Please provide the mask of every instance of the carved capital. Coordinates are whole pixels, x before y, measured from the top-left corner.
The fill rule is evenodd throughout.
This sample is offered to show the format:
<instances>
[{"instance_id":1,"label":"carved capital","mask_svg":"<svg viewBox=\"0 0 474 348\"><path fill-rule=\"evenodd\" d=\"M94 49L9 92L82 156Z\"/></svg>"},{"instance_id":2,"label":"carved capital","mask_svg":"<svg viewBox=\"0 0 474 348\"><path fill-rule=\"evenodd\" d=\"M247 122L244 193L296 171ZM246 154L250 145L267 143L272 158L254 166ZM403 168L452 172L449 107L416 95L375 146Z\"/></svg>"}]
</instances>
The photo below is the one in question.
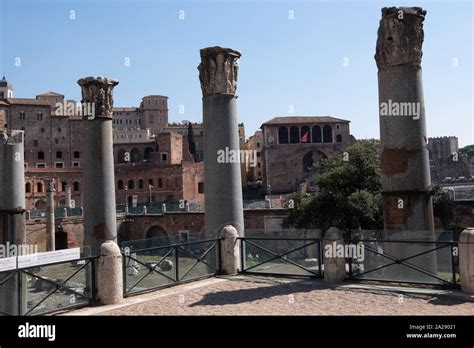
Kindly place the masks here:
<instances>
[{"instance_id":1,"label":"carved capital","mask_svg":"<svg viewBox=\"0 0 474 348\"><path fill-rule=\"evenodd\" d=\"M46 191L47 192L56 192L56 181L53 177L52 179L47 180Z\"/></svg>"},{"instance_id":2,"label":"carved capital","mask_svg":"<svg viewBox=\"0 0 474 348\"><path fill-rule=\"evenodd\" d=\"M200 50L201 62L198 68L202 92L204 97L213 94L224 94L235 95L237 87L238 63L241 53L233 49L216 46L205 48Z\"/></svg>"},{"instance_id":3,"label":"carved capital","mask_svg":"<svg viewBox=\"0 0 474 348\"><path fill-rule=\"evenodd\" d=\"M82 97L81 104L90 103L92 106L94 111L95 117L99 117L112 118L113 98L113 89L119 82L113 79L101 77L86 77L78 80L77 82L81 88Z\"/></svg>"},{"instance_id":4,"label":"carved capital","mask_svg":"<svg viewBox=\"0 0 474 348\"><path fill-rule=\"evenodd\" d=\"M426 11L419 7L390 7L382 9L382 17L379 24L375 58L379 70L391 65L412 64L420 65L422 56L422 45L424 37L423 24L426 15Z\"/></svg>"}]
</instances>

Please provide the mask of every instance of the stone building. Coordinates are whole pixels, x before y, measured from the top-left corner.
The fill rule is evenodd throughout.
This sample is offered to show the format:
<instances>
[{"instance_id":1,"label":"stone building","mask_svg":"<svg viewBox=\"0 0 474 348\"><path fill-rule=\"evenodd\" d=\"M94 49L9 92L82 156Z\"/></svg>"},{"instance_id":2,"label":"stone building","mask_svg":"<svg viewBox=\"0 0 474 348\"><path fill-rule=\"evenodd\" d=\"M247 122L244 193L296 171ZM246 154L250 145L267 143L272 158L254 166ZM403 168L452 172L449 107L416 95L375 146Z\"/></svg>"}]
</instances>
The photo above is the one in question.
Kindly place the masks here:
<instances>
[{"instance_id":1,"label":"stone building","mask_svg":"<svg viewBox=\"0 0 474 348\"><path fill-rule=\"evenodd\" d=\"M253 166L251 163L246 163L246 168L248 181L254 182L262 180L263 174L262 156L263 144L263 135L262 130L257 130L253 135L248 138L246 145L246 149L250 151L255 151L256 155L256 160Z\"/></svg>"},{"instance_id":2,"label":"stone building","mask_svg":"<svg viewBox=\"0 0 474 348\"><path fill-rule=\"evenodd\" d=\"M437 137L429 138L427 147L429 152L430 167L431 179L433 184L439 184L446 179L469 178L472 174L468 163L466 163L458 152L459 149L457 136L445 136L443 137Z\"/></svg>"},{"instance_id":3,"label":"stone building","mask_svg":"<svg viewBox=\"0 0 474 348\"><path fill-rule=\"evenodd\" d=\"M262 158L263 172L263 184L269 194L297 192L303 184L309 189L314 186L309 168L316 162L323 158L328 158L352 143L349 126L350 121L327 116L292 116L288 117L276 117L262 124L263 145Z\"/></svg>"},{"instance_id":4,"label":"stone building","mask_svg":"<svg viewBox=\"0 0 474 348\"><path fill-rule=\"evenodd\" d=\"M168 121L167 96L145 96L138 108L114 108L113 128L114 154L118 203L132 200L135 195L139 204L151 200L156 202L185 200L191 203L203 203L204 199L203 188L204 176L202 163L194 163L181 134L170 132L164 132ZM76 102L72 100L66 100L63 94L52 92L41 93L34 98L13 98L13 88L4 78L0 83L0 109L0 123L3 128L25 130L25 165L27 209L44 209L46 204L46 179L56 178L57 188L55 196L56 206L67 206L66 192L70 189L76 207L82 206L83 172L83 155L84 123L78 113ZM126 188L130 191L127 195Z\"/></svg>"}]
</instances>

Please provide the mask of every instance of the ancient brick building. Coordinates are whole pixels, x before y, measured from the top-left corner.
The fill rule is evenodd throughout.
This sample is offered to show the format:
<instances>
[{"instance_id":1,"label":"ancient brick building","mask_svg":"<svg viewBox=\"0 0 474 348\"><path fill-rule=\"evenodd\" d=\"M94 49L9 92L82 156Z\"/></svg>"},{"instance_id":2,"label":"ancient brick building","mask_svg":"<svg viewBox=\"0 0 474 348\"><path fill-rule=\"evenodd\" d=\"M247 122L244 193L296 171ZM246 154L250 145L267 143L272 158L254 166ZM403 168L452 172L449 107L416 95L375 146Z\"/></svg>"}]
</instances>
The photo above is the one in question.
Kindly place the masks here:
<instances>
[{"instance_id":1,"label":"ancient brick building","mask_svg":"<svg viewBox=\"0 0 474 348\"><path fill-rule=\"evenodd\" d=\"M263 138L263 134L261 130L257 130L254 135L250 136L246 144L246 149L250 151L255 151L256 155L256 159L254 163L246 163L247 177L249 181L254 182L262 180L263 175L262 154L264 140Z\"/></svg>"},{"instance_id":2,"label":"ancient brick building","mask_svg":"<svg viewBox=\"0 0 474 348\"><path fill-rule=\"evenodd\" d=\"M458 152L459 149L457 137L451 136L447 136L443 137L439 137L429 138L427 147L429 151L430 167L431 179L433 184L439 184L448 177L448 179L459 178L469 178L471 174L469 163L466 163Z\"/></svg>"},{"instance_id":3,"label":"ancient brick building","mask_svg":"<svg viewBox=\"0 0 474 348\"><path fill-rule=\"evenodd\" d=\"M263 141L262 161L263 169L262 174L264 187L270 193L281 193L296 192L301 185L313 186L312 177L309 168L320 159L329 157L350 144L352 140L349 128L350 121L327 116L296 116L292 117L276 117L262 124Z\"/></svg>"},{"instance_id":4,"label":"ancient brick building","mask_svg":"<svg viewBox=\"0 0 474 348\"><path fill-rule=\"evenodd\" d=\"M164 132L168 122L167 96L144 96L139 107L114 108L114 157L117 189L116 196L117 203L131 202L132 196L136 196L138 203L167 201L185 200L191 203L203 203L204 197L203 190L204 176L202 163L195 163L189 153L187 143L181 134L170 132ZM25 130L25 165L27 209L45 209L46 179L55 178L57 190L55 200L58 207L66 205L66 193L69 188L76 207L82 206L83 174L83 155L84 123L74 100L66 100L63 95L53 92L41 93L34 98L13 98L13 88L4 78L0 83L0 120L2 128Z\"/></svg>"}]
</instances>

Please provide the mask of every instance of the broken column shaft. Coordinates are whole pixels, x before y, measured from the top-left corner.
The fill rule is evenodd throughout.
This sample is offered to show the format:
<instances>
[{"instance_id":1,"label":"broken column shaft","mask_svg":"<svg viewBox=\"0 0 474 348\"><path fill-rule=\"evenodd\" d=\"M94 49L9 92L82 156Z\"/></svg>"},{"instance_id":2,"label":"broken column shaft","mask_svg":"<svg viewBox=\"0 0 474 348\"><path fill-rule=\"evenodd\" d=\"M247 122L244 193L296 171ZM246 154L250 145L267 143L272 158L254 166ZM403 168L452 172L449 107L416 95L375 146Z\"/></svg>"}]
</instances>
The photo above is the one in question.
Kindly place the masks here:
<instances>
[{"instance_id":1,"label":"broken column shaft","mask_svg":"<svg viewBox=\"0 0 474 348\"><path fill-rule=\"evenodd\" d=\"M5 246L7 243L18 246L25 243L25 191L24 168L24 132L14 130L6 132L0 132L0 177L2 181L0 185L0 243ZM12 315L21 315L26 305L26 282L17 280L18 275L11 278L0 287L0 311ZM0 278L0 284L5 277L9 277L10 273L4 273ZM23 283L23 287L18 285Z\"/></svg>"},{"instance_id":2,"label":"broken column shaft","mask_svg":"<svg viewBox=\"0 0 474 348\"><path fill-rule=\"evenodd\" d=\"M233 225L242 237L244 228L241 177L241 168L239 152L239 137L236 105L237 98L235 94L237 86L238 60L242 54L232 49L219 47L211 47L200 50L201 62L198 68L203 98L203 114L205 166L205 228L208 233L220 233L222 228L227 225ZM233 154L237 156L224 157L219 159L219 153Z\"/></svg>"},{"instance_id":3,"label":"broken column shaft","mask_svg":"<svg viewBox=\"0 0 474 348\"><path fill-rule=\"evenodd\" d=\"M53 179L47 182L46 204L47 208L46 225L46 247L47 251L55 251L55 213L54 194L55 190L56 192L55 185L55 180Z\"/></svg>"},{"instance_id":4,"label":"broken column shaft","mask_svg":"<svg viewBox=\"0 0 474 348\"><path fill-rule=\"evenodd\" d=\"M427 145L426 122L423 94L421 60L422 56L422 45L424 36L423 25L426 11L418 7L382 8L382 17L379 28L375 58L378 68L380 138L381 144L382 188L384 199L384 229L391 230L434 231L434 224L431 192L432 193Z\"/></svg>"},{"instance_id":5,"label":"broken column shaft","mask_svg":"<svg viewBox=\"0 0 474 348\"><path fill-rule=\"evenodd\" d=\"M101 243L109 240L117 242L114 171L113 152L112 118L113 96L112 91L119 81L100 77L86 77L78 81L82 94L82 103L91 103L95 115L89 115L85 121L85 132L84 195L84 208L85 236L84 246L90 246L92 255L99 255Z\"/></svg>"}]
</instances>

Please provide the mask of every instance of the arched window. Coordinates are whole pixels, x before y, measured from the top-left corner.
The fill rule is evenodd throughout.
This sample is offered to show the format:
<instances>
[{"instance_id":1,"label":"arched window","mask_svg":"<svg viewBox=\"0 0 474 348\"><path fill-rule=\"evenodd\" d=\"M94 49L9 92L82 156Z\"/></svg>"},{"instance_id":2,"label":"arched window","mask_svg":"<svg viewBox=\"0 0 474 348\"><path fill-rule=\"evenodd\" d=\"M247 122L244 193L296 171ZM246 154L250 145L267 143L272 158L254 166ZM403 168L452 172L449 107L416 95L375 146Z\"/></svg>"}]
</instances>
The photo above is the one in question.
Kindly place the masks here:
<instances>
[{"instance_id":1,"label":"arched window","mask_svg":"<svg viewBox=\"0 0 474 348\"><path fill-rule=\"evenodd\" d=\"M281 144L288 144L288 128L284 126L280 126L278 132L278 143Z\"/></svg>"},{"instance_id":2,"label":"arched window","mask_svg":"<svg viewBox=\"0 0 474 348\"><path fill-rule=\"evenodd\" d=\"M80 186L79 181L78 183L77 181L73 183L73 190L77 192L78 191L80 190Z\"/></svg>"},{"instance_id":3,"label":"arched window","mask_svg":"<svg viewBox=\"0 0 474 348\"><path fill-rule=\"evenodd\" d=\"M133 180L129 180L128 183L128 189L134 189L134 182Z\"/></svg>"},{"instance_id":4,"label":"arched window","mask_svg":"<svg viewBox=\"0 0 474 348\"><path fill-rule=\"evenodd\" d=\"M144 182L141 178L138 182L138 187L139 189L143 189L144 187Z\"/></svg>"},{"instance_id":5,"label":"arched window","mask_svg":"<svg viewBox=\"0 0 474 348\"><path fill-rule=\"evenodd\" d=\"M133 148L131 152L131 154L130 159L131 157L131 162L139 162L141 160L140 151L138 148Z\"/></svg>"},{"instance_id":6,"label":"arched window","mask_svg":"<svg viewBox=\"0 0 474 348\"><path fill-rule=\"evenodd\" d=\"M38 160L44 160L44 153L43 151L39 151L38 154Z\"/></svg>"},{"instance_id":7,"label":"arched window","mask_svg":"<svg viewBox=\"0 0 474 348\"><path fill-rule=\"evenodd\" d=\"M148 179L148 185L152 185L153 187L154 183L154 180L152 179Z\"/></svg>"},{"instance_id":8,"label":"arched window","mask_svg":"<svg viewBox=\"0 0 474 348\"><path fill-rule=\"evenodd\" d=\"M147 160L150 158L150 153L154 152L153 148L149 147L147 147L144 151L144 159Z\"/></svg>"},{"instance_id":9,"label":"arched window","mask_svg":"<svg viewBox=\"0 0 474 348\"><path fill-rule=\"evenodd\" d=\"M42 182L38 182L37 185L37 190L35 190L39 193L42 193L43 191L43 184Z\"/></svg>"},{"instance_id":10,"label":"arched window","mask_svg":"<svg viewBox=\"0 0 474 348\"><path fill-rule=\"evenodd\" d=\"M117 185L117 189L119 190L123 190L124 188L123 182L122 180L118 180Z\"/></svg>"},{"instance_id":11,"label":"arched window","mask_svg":"<svg viewBox=\"0 0 474 348\"><path fill-rule=\"evenodd\" d=\"M295 144L300 142L300 132L298 127L294 126L293 125L290 129L290 143Z\"/></svg>"},{"instance_id":12,"label":"arched window","mask_svg":"<svg viewBox=\"0 0 474 348\"><path fill-rule=\"evenodd\" d=\"M310 132L310 128L307 126L303 126L301 129L301 143L310 143L311 141Z\"/></svg>"},{"instance_id":13,"label":"arched window","mask_svg":"<svg viewBox=\"0 0 474 348\"><path fill-rule=\"evenodd\" d=\"M342 143L342 135L340 134L339 133L336 137L336 142L340 143L341 141Z\"/></svg>"},{"instance_id":14,"label":"arched window","mask_svg":"<svg viewBox=\"0 0 474 348\"><path fill-rule=\"evenodd\" d=\"M124 149L119 149L117 155L117 162L120 163L124 163L126 162L125 159L126 150Z\"/></svg>"},{"instance_id":15,"label":"arched window","mask_svg":"<svg viewBox=\"0 0 474 348\"><path fill-rule=\"evenodd\" d=\"M323 142L326 143L332 143L333 141L332 131L332 127L328 125L325 125L323 128Z\"/></svg>"},{"instance_id":16,"label":"arched window","mask_svg":"<svg viewBox=\"0 0 474 348\"><path fill-rule=\"evenodd\" d=\"M64 193L67 189L67 182L65 181L61 181L62 189L61 189Z\"/></svg>"},{"instance_id":17,"label":"arched window","mask_svg":"<svg viewBox=\"0 0 474 348\"><path fill-rule=\"evenodd\" d=\"M321 127L319 126L313 126L312 129L312 143L321 143L322 141Z\"/></svg>"},{"instance_id":18,"label":"arched window","mask_svg":"<svg viewBox=\"0 0 474 348\"><path fill-rule=\"evenodd\" d=\"M159 178L158 181L158 188L162 188L163 186L163 182L161 178Z\"/></svg>"},{"instance_id":19,"label":"arched window","mask_svg":"<svg viewBox=\"0 0 474 348\"><path fill-rule=\"evenodd\" d=\"M81 158L80 157L80 152L78 151L74 151L73 156L75 159Z\"/></svg>"},{"instance_id":20,"label":"arched window","mask_svg":"<svg viewBox=\"0 0 474 348\"><path fill-rule=\"evenodd\" d=\"M30 193L31 191L31 183L27 182L25 186L25 189L26 193Z\"/></svg>"}]
</instances>

